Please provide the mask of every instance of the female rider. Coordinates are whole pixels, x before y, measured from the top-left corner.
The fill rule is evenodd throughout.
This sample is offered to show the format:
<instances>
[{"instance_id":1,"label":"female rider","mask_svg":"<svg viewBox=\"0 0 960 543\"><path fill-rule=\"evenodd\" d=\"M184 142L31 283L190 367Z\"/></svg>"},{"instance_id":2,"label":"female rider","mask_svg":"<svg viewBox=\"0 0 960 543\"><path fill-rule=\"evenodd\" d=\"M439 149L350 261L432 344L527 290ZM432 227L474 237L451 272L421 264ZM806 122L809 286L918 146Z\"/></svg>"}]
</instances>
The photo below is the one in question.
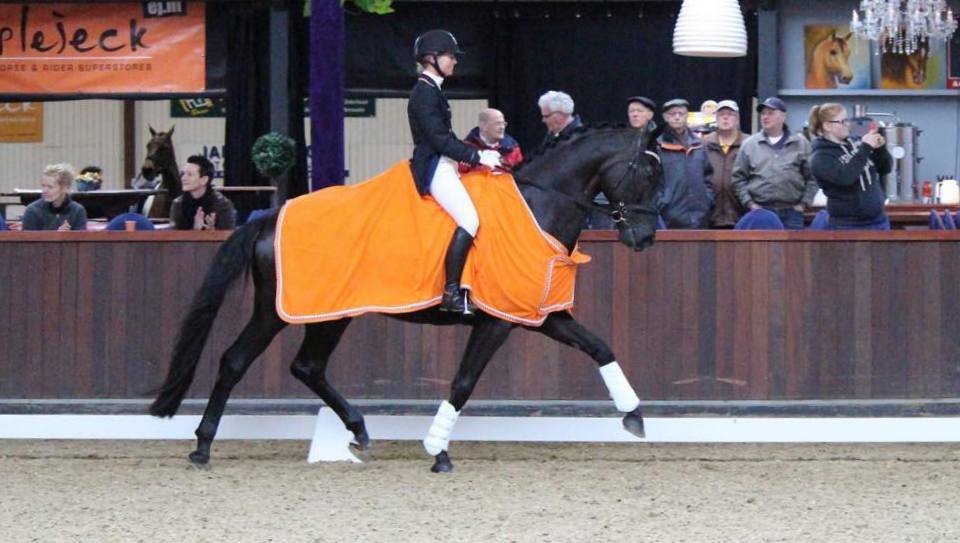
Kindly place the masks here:
<instances>
[{"instance_id":1,"label":"female rider","mask_svg":"<svg viewBox=\"0 0 960 543\"><path fill-rule=\"evenodd\" d=\"M450 107L442 91L442 83L453 74L458 54L462 54L453 35L446 30L430 30L418 37L413 47L420 74L412 90L408 104L408 114L414 145L411 167L417 188L421 195L431 194L439 204L456 221L457 227L448 248L444 263L445 281L440 310L471 314L472 308L460 285L460 280L466 258L479 226L479 219L475 208L458 175L458 161L474 166L479 163L492 168L500 165L499 152L488 150L481 151L461 141L452 131Z\"/></svg>"}]
</instances>

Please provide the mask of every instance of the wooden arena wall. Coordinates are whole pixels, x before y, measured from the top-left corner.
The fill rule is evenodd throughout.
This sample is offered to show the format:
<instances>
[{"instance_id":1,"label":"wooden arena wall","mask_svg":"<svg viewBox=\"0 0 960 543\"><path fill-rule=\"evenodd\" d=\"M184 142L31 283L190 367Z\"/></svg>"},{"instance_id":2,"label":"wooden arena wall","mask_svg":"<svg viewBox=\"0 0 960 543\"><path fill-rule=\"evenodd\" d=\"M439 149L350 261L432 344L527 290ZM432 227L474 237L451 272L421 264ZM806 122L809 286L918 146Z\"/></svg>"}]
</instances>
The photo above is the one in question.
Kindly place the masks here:
<instances>
[{"instance_id":1,"label":"wooden arena wall","mask_svg":"<svg viewBox=\"0 0 960 543\"><path fill-rule=\"evenodd\" d=\"M960 397L960 236L950 232L822 233L662 232L654 249L636 254L616 241L614 233L587 232L581 246L594 260L580 269L575 316L611 345L643 400L935 399ZM163 378L180 319L225 233L90 232L86 233L5 233L0 236L0 399L79 398L149 398ZM349 398L445 399L469 330L462 327L418 326L375 315L354 320L330 364L329 379ZM516 330L488 367L473 399L550 400L599 400L607 397L593 363L587 356L530 331ZM313 396L287 370L302 337L301 327L288 327L252 367L235 392L235 398L308 398ZM228 295L202 359L190 397L206 397L217 372L217 361L250 314L252 282Z\"/></svg>"}]
</instances>

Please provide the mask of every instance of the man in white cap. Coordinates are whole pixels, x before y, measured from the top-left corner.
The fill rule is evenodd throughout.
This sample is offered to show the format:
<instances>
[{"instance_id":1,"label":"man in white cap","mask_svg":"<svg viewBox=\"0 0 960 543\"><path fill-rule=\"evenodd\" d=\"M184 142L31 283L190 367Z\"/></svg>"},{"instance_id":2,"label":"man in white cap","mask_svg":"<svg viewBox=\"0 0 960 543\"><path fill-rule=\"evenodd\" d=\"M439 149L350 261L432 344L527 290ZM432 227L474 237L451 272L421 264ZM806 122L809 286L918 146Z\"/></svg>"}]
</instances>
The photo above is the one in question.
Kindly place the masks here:
<instances>
[{"instance_id":1,"label":"man in white cap","mask_svg":"<svg viewBox=\"0 0 960 543\"><path fill-rule=\"evenodd\" d=\"M733 100L722 100L717 104L716 117L717 130L703 137L706 154L713 168L712 183L715 195L713 211L710 218L710 228L732 228L746 212L736 195L732 181L732 173L735 161L743 141L746 137L740 129L739 105Z\"/></svg>"}]
</instances>

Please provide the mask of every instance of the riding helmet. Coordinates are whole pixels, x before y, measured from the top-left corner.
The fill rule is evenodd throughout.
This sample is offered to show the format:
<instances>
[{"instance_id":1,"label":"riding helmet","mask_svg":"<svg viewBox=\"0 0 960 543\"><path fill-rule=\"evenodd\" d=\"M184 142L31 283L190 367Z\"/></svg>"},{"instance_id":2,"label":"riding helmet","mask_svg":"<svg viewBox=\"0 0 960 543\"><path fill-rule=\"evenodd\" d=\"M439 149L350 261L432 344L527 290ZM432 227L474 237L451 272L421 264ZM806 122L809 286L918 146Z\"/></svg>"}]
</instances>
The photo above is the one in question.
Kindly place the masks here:
<instances>
[{"instance_id":1,"label":"riding helmet","mask_svg":"<svg viewBox=\"0 0 960 543\"><path fill-rule=\"evenodd\" d=\"M440 55L446 53L457 55L465 54L459 48L456 38L448 31L440 29L433 29L422 34L415 40L414 50L415 60L419 61L424 57L428 55Z\"/></svg>"}]
</instances>

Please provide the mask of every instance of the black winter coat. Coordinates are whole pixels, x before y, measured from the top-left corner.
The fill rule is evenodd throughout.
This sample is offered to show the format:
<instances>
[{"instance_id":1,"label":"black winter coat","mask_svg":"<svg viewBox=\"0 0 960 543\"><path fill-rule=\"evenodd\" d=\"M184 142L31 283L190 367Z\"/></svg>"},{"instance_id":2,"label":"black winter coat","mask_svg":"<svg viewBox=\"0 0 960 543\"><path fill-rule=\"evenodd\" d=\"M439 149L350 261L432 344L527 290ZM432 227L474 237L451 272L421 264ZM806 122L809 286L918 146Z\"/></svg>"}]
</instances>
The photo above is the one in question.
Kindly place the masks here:
<instances>
[{"instance_id":1,"label":"black winter coat","mask_svg":"<svg viewBox=\"0 0 960 543\"><path fill-rule=\"evenodd\" d=\"M440 88L426 75L421 75L412 90L408 104L408 115L414 146L413 155L409 163L420 195L427 195L437 162L441 156L446 156L454 160L476 166L479 162L479 149L460 141L452 131L450 106Z\"/></svg>"},{"instance_id":2,"label":"black winter coat","mask_svg":"<svg viewBox=\"0 0 960 543\"><path fill-rule=\"evenodd\" d=\"M886 198L880 177L890 172L893 164L892 157L884 146L874 149L864 143L855 143L849 140L841 144L819 137L812 142L812 152L809 159L811 171L828 199L827 208L832 225L853 226L876 223L884 218L884 203Z\"/></svg>"}]
</instances>

